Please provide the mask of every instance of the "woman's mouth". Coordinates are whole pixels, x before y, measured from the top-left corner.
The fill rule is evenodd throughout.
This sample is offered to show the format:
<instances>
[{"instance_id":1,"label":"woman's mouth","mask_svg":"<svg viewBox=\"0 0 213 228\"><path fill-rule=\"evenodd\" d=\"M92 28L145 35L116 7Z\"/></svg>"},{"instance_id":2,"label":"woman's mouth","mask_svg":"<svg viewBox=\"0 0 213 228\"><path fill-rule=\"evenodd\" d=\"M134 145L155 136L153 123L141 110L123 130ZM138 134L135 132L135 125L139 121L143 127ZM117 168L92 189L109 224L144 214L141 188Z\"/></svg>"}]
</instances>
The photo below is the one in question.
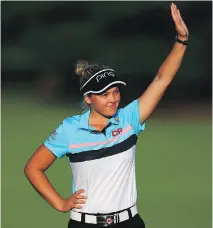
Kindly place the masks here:
<instances>
[{"instance_id":1,"label":"woman's mouth","mask_svg":"<svg viewBox=\"0 0 213 228\"><path fill-rule=\"evenodd\" d=\"M107 107L113 108L116 107L116 103L114 104L112 104Z\"/></svg>"}]
</instances>

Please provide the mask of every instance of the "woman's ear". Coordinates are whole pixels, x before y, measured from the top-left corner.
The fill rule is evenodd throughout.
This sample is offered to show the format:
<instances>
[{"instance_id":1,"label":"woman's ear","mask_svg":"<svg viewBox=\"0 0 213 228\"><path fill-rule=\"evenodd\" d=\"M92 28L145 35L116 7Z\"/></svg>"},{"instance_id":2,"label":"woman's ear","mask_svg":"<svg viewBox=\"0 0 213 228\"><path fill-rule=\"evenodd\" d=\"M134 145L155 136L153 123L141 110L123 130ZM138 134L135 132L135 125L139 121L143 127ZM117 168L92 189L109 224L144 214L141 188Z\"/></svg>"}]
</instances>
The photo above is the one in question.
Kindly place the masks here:
<instances>
[{"instance_id":1,"label":"woman's ear","mask_svg":"<svg viewBox=\"0 0 213 228\"><path fill-rule=\"evenodd\" d=\"M87 94L84 98L84 100L89 106L92 102L91 101L91 96L90 98Z\"/></svg>"}]
</instances>

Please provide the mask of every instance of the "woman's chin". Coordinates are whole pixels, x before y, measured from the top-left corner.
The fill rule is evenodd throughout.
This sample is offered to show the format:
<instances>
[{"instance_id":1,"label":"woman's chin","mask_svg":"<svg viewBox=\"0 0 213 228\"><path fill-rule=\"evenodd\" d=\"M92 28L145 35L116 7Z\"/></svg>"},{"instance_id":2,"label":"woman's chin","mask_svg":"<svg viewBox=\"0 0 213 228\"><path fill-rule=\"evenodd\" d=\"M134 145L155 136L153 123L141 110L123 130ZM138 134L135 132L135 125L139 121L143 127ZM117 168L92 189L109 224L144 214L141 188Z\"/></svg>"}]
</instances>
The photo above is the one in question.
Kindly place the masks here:
<instances>
[{"instance_id":1,"label":"woman's chin","mask_svg":"<svg viewBox=\"0 0 213 228\"><path fill-rule=\"evenodd\" d=\"M107 116L114 116L116 114L117 110L117 108L114 108L110 110L107 110L107 114L106 112Z\"/></svg>"}]
</instances>

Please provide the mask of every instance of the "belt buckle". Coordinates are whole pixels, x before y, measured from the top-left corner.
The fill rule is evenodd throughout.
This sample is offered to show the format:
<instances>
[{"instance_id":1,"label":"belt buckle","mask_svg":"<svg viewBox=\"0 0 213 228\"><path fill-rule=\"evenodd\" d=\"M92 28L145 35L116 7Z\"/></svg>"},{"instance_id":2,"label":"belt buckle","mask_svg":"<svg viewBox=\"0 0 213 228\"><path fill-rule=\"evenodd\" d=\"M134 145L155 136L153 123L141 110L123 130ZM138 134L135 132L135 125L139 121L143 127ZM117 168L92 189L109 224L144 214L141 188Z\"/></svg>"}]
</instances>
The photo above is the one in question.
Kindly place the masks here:
<instances>
[{"instance_id":1,"label":"belt buckle","mask_svg":"<svg viewBox=\"0 0 213 228\"><path fill-rule=\"evenodd\" d=\"M114 218L114 216L113 215L109 215L107 216L106 217L106 222L108 226L109 226L115 223Z\"/></svg>"},{"instance_id":2,"label":"belt buckle","mask_svg":"<svg viewBox=\"0 0 213 228\"><path fill-rule=\"evenodd\" d=\"M114 215L101 215L103 216L99 215L97 217L97 224L101 225L102 226L106 226L104 227L109 226L110 226L118 222L117 221L117 220L115 216L119 216L116 214Z\"/></svg>"}]
</instances>

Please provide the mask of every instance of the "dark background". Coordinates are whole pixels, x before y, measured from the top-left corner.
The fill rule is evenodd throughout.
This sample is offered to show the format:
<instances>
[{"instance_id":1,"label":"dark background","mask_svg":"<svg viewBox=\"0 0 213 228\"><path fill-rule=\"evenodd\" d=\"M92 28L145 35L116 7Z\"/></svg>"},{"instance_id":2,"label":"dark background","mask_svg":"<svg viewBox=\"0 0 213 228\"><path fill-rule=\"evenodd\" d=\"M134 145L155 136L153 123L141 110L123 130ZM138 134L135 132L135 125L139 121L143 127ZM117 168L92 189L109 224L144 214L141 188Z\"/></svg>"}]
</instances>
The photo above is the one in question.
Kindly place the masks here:
<instances>
[{"instance_id":1,"label":"dark background","mask_svg":"<svg viewBox=\"0 0 213 228\"><path fill-rule=\"evenodd\" d=\"M74 76L73 69L76 61L80 59L98 62L111 67L115 69L118 76L127 81L129 86L123 96L124 101L129 101L141 94L154 77L158 69L172 48L176 34L173 22L170 13L170 2L141 2L137 1L125 2L66 2L1 2L2 10L2 90L17 89L33 91L44 100L61 102L69 100L79 96L78 80ZM187 2L177 2L183 18L190 32L189 45L182 65L174 81L168 90L163 100L203 102L211 101L212 89L212 2Z\"/></svg>"}]
</instances>

